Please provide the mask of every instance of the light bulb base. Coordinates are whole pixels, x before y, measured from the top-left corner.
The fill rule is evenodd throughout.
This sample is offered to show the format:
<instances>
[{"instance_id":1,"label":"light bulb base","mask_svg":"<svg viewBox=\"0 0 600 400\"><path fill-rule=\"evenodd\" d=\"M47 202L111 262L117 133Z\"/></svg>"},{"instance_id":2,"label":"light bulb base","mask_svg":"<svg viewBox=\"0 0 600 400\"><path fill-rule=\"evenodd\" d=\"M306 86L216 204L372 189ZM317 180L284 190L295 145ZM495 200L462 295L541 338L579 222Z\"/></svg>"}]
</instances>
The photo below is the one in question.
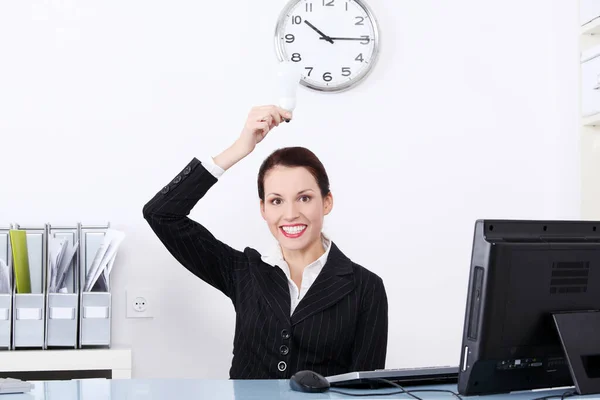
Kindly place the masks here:
<instances>
[{"instance_id":1,"label":"light bulb base","mask_svg":"<svg viewBox=\"0 0 600 400\"><path fill-rule=\"evenodd\" d=\"M296 98L292 97L281 97L279 100L279 106L284 110L292 112L296 107Z\"/></svg>"}]
</instances>

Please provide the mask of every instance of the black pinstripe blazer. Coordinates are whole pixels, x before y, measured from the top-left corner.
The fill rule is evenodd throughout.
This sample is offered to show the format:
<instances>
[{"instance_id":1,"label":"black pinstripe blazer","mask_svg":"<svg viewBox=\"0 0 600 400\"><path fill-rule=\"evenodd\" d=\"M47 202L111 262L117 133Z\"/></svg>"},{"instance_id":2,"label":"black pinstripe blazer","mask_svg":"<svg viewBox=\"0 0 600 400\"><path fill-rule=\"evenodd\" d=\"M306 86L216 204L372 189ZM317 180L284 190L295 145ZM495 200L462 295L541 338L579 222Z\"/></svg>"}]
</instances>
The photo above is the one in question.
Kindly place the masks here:
<instances>
[{"instance_id":1,"label":"black pinstripe blazer","mask_svg":"<svg viewBox=\"0 0 600 400\"><path fill-rule=\"evenodd\" d=\"M247 247L243 252L234 249L218 240L202 225L188 218L189 212L217 181L195 157L179 174L143 207L143 215L152 229L171 254L188 270L229 297L237 312L232 365L229 373L231 379L265 379L270 378L287 379L297 371L307 369L328 376L352 371L384 368L387 348L388 328L388 308L386 292L382 280L375 274L348 259L333 242L326 264L307 293L290 317L290 295L286 276L281 269L264 263L258 251Z\"/></svg>"}]
</instances>

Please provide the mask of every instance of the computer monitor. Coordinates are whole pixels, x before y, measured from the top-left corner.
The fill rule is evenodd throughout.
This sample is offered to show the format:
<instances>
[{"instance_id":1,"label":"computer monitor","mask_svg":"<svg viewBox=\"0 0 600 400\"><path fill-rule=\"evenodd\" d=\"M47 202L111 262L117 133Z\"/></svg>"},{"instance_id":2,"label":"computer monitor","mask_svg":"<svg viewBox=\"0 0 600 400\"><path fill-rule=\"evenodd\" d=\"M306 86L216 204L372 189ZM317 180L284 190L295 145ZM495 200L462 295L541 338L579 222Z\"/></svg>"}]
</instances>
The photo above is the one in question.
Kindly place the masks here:
<instances>
[{"instance_id":1,"label":"computer monitor","mask_svg":"<svg viewBox=\"0 0 600 400\"><path fill-rule=\"evenodd\" d=\"M579 394L600 392L600 311L600 256L600 222L587 221L478 220L475 225L458 380L458 392L464 395L479 395L575 385Z\"/></svg>"}]
</instances>

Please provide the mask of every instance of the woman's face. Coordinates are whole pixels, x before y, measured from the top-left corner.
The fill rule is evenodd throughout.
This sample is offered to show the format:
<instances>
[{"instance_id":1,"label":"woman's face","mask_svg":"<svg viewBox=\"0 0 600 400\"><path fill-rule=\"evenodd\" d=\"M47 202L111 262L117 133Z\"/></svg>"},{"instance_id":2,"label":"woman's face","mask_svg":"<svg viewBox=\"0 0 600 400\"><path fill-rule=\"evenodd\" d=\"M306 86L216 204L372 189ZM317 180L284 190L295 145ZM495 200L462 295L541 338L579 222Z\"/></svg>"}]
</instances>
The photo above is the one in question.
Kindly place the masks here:
<instances>
[{"instance_id":1,"label":"woman's face","mask_svg":"<svg viewBox=\"0 0 600 400\"><path fill-rule=\"evenodd\" d=\"M316 240L320 240L324 217L331 211L333 204L333 199L330 192L324 199L315 179L308 170L302 167L292 167L276 166L267 173L264 180L265 201L261 201L261 213L268 225L271 232L282 247L288 250L300 250L306 248Z\"/></svg>"}]
</instances>

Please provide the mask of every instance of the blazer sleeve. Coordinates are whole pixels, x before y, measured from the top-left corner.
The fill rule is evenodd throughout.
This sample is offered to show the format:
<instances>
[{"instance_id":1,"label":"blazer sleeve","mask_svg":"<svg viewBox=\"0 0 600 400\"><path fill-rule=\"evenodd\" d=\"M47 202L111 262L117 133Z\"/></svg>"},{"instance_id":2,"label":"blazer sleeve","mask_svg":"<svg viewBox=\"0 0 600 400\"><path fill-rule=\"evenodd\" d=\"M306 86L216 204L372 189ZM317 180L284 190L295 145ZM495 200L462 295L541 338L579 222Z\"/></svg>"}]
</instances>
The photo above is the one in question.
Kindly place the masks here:
<instances>
[{"instance_id":1,"label":"blazer sleeve","mask_svg":"<svg viewBox=\"0 0 600 400\"><path fill-rule=\"evenodd\" d=\"M234 301L234 270L246 261L244 253L236 250L215 238L204 226L188 217L189 213L196 204L217 181L215 177L207 171L198 159L194 158L178 175L149 201L143 208L143 216L159 239L173 256L188 270L229 297Z\"/></svg>"},{"instance_id":2,"label":"blazer sleeve","mask_svg":"<svg viewBox=\"0 0 600 400\"><path fill-rule=\"evenodd\" d=\"M354 345L353 344L352 362L350 371L366 371L385 368L385 364L387 351L388 331L388 304L386 292L382 279L374 274L369 274L363 284L365 288L362 296Z\"/></svg>"}]
</instances>

